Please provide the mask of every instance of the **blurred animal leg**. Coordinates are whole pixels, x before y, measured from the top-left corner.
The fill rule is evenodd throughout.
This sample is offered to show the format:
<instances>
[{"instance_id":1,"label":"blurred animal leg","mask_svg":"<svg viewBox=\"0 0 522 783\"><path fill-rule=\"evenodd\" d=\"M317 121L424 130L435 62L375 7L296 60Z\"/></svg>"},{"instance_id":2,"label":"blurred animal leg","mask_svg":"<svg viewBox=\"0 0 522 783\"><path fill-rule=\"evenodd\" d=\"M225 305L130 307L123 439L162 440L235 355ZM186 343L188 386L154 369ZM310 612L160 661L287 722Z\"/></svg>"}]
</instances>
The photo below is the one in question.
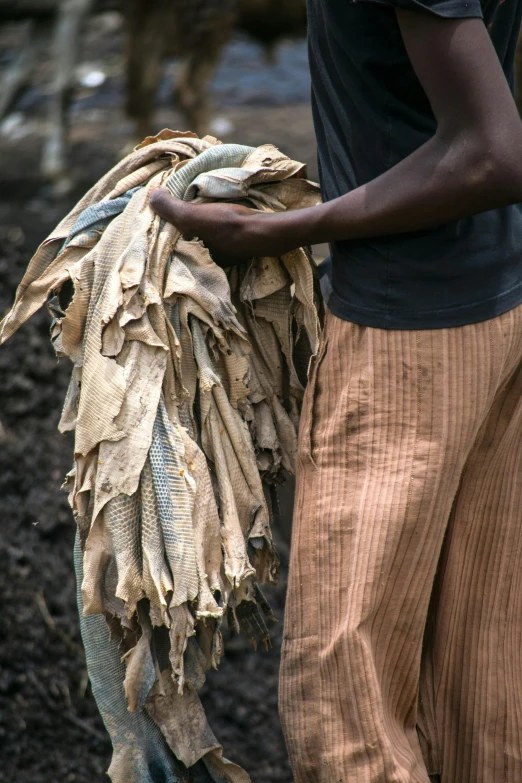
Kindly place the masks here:
<instances>
[{"instance_id":1,"label":"blurred animal leg","mask_svg":"<svg viewBox=\"0 0 522 783\"><path fill-rule=\"evenodd\" d=\"M54 82L49 116L50 124L49 133L43 154L41 167L44 175L55 180L60 180L63 185L69 180L67 176L67 136L69 124L69 110L75 78L75 68L79 53L81 28L95 0L64 0L60 7L54 33L53 51L54 61Z\"/></svg>"},{"instance_id":2,"label":"blurred animal leg","mask_svg":"<svg viewBox=\"0 0 522 783\"><path fill-rule=\"evenodd\" d=\"M50 25L48 20L38 19L29 21L28 28L28 39L15 61L7 71L0 86L0 121L9 113L20 94L27 85L41 53L50 38Z\"/></svg>"},{"instance_id":3,"label":"blurred animal leg","mask_svg":"<svg viewBox=\"0 0 522 783\"><path fill-rule=\"evenodd\" d=\"M210 113L209 84L214 74L222 47L222 42L208 50L202 46L200 51L191 52L184 62L181 71L178 92L180 106L189 129L201 136L208 132L210 123Z\"/></svg>"},{"instance_id":4,"label":"blurred animal leg","mask_svg":"<svg viewBox=\"0 0 522 783\"><path fill-rule=\"evenodd\" d=\"M127 32L126 51L126 113L135 122L137 139L140 141L153 130L152 126L156 95L161 75L161 69L164 50L165 22L162 3L153 3L149 5L143 0L128 0L124 9Z\"/></svg>"}]
</instances>

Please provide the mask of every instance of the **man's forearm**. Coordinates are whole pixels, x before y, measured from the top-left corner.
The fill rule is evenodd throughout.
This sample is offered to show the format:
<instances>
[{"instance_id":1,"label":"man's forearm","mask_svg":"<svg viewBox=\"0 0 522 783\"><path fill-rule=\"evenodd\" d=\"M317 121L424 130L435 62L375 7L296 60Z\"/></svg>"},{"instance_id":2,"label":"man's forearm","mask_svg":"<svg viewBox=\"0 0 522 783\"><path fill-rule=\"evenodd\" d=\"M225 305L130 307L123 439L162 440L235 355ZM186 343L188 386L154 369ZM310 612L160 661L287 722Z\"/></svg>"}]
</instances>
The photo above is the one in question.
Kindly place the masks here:
<instances>
[{"instance_id":1,"label":"man's forearm","mask_svg":"<svg viewBox=\"0 0 522 783\"><path fill-rule=\"evenodd\" d=\"M187 236L199 236L214 252L217 260L220 250L226 264L233 257L247 259L253 255L276 256L303 245L405 233L426 229L475 214L522 201L522 125L518 117L503 124L493 140L486 134L474 134L468 131L447 141L437 135L395 166L372 181L338 198L315 207L279 213L266 213L227 204L194 205L175 199L166 192L156 191L151 200L151 205L161 216L177 225Z\"/></svg>"},{"instance_id":2,"label":"man's forearm","mask_svg":"<svg viewBox=\"0 0 522 783\"><path fill-rule=\"evenodd\" d=\"M508 154L502 158L491 150L486 150L468 139L446 144L436 136L383 175L341 197L316 207L277 216L275 223L280 222L278 239L283 240L294 246L340 240L347 240L410 232L425 229L495 208L522 201L522 129L509 145Z\"/></svg>"},{"instance_id":3,"label":"man's forearm","mask_svg":"<svg viewBox=\"0 0 522 783\"><path fill-rule=\"evenodd\" d=\"M396 165L375 179L334 200L312 208L276 214L262 213L229 204L191 205L172 198L167 192L158 191L151 199L151 205L161 216L177 225L186 236L198 236L223 263L266 255L280 255L301 245L340 240L351 240L418 231L522 201L522 124L497 55L483 21L477 18L452 19L438 18L429 14L397 10L397 18L408 55L432 108L437 125L435 136Z\"/></svg>"}]
</instances>

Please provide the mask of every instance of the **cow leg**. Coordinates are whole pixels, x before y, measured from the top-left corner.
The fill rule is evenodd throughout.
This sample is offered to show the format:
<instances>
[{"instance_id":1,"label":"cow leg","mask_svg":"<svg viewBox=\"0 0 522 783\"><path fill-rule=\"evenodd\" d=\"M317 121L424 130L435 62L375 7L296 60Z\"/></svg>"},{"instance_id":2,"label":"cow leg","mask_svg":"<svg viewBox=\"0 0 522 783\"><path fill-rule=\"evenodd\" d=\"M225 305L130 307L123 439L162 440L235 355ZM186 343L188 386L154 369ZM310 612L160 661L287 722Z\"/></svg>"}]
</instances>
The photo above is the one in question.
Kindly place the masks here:
<instances>
[{"instance_id":1,"label":"cow leg","mask_svg":"<svg viewBox=\"0 0 522 783\"><path fill-rule=\"evenodd\" d=\"M7 71L0 85L0 120L4 118L11 110L20 94L27 85L42 51L48 42L50 35L50 24L48 20L37 19L29 21L28 30L28 39L14 62Z\"/></svg>"},{"instance_id":2,"label":"cow leg","mask_svg":"<svg viewBox=\"0 0 522 783\"><path fill-rule=\"evenodd\" d=\"M126 113L135 122L137 138L141 140L151 132L156 95L161 74L165 34L165 7L163 2L148 3L148 0L125 0L124 11L127 31L126 50Z\"/></svg>"},{"instance_id":3,"label":"cow leg","mask_svg":"<svg viewBox=\"0 0 522 783\"><path fill-rule=\"evenodd\" d=\"M209 87L223 48L231 37L236 19L236 0L202 0L198 3L179 0L178 5L177 23L181 31L186 31L184 37L180 37L180 50L184 55L176 95L190 130L202 135L208 132L210 123L211 104L209 94Z\"/></svg>"},{"instance_id":4,"label":"cow leg","mask_svg":"<svg viewBox=\"0 0 522 783\"><path fill-rule=\"evenodd\" d=\"M208 91L208 87L215 69L218 58L218 52L202 52L196 53L191 53L184 59L180 73L176 94L183 114L189 130L193 131L201 136L208 132L210 121L210 101Z\"/></svg>"},{"instance_id":5,"label":"cow leg","mask_svg":"<svg viewBox=\"0 0 522 783\"><path fill-rule=\"evenodd\" d=\"M82 26L95 0L62 0L54 31L53 51L54 65L54 81L50 105L48 138L44 148L41 167L44 175L54 180L59 190L66 190L71 181L67 171L67 138L69 127L69 110L75 82L75 69L78 59Z\"/></svg>"},{"instance_id":6,"label":"cow leg","mask_svg":"<svg viewBox=\"0 0 522 783\"><path fill-rule=\"evenodd\" d=\"M211 113L211 102L209 92L209 86L216 69L222 49L229 36L227 31L223 30L223 36L216 36L209 46L204 45L190 53L183 62L180 74L177 92L180 108L184 115L189 129L201 136L209 132Z\"/></svg>"}]
</instances>

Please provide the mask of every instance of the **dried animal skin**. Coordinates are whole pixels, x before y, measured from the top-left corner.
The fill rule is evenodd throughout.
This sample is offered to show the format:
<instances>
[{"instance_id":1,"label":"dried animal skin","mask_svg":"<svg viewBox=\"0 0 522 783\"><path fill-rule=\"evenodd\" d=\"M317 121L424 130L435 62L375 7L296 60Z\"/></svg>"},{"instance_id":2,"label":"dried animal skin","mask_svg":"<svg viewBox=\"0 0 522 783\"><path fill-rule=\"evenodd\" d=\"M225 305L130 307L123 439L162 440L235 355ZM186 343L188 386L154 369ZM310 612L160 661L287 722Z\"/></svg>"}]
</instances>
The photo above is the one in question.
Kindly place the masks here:
<instances>
[{"instance_id":1,"label":"dried animal skin","mask_svg":"<svg viewBox=\"0 0 522 783\"><path fill-rule=\"evenodd\" d=\"M198 592L196 614L196 618L221 618L224 610L216 601L216 594L227 602L227 587L222 577L221 523L205 456L199 447L182 429L181 431L184 442L189 468L196 482L196 492L192 517L198 579Z\"/></svg>"},{"instance_id":2,"label":"dried animal skin","mask_svg":"<svg viewBox=\"0 0 522 783\"><path fill-rule=\"evenodd\" d=\"M156 681L156 670L151 647L151 627L144 623L142 627L143 631L142 635L134 647L121 657L125 664L126 670L124 682L124 688L129 710L132 712L144 708L150 693Z\"/></svg>"},{"instance_id":3,"label":"dried animal skin","mask_svg":"<svg viewBox=\"0 0 522 783\"><path fill-rule=\"evenodd\" d=\"M118 576L118 581L115 591L116 596L125 602L125 612L130 619L136 611L137 603L143 596L141 585L142 562L141 553L141 532L139 499L136 494L132 496L120 495L113 499L105 506L104 513L114 558L116 562L116 572Z\"/></svg>"},{"instance_id":4,"label":"dried animal skin","mask_svg":"<svg viewBox=\"0 0 522 783\"><path fill-rule=\"evenodd\" d=\"M169 624L166 597L169 592L173 592L172 576L166 559L164 542L159 518L157 501L154 489L149 457L147 457L141 473L140 482L142 566L142 584L145 595L150 600L150 616L153 625Z\"/></svg>"},{"instance_id":5,"label":"dried animal skin","mask_svg":"<svg viewBox=\"0 0 522 783\"><path fill-rule=\"evenodd\" d=\"M57 258L60 249L77 219L85 209L105 198L109 199L109 194L116 184L129 174L140 169L148 163L164 156L170 159L171 155L180 154L187 158L209 148L214 142L205 139L192 139L179 133L179 138L160 139L157 143L142 147L121 161L94 185L75 207L59 224L51 235L44 241L31 261L17 291L14 305L2 322L0 332L0 343L4 341L44 304L49 291L47 271L54 281L51 288L57 288L63 266L62 254ZM51 271L50 265L56 258L57 263Z\"/></svg>"},{"instance_id":6,"label":"dried animal skin","mask_svg":"<svg viewBox=\"0 0 522 783\"><path fill-rule=\"evenodd\" d=\"M151 447L149 453L153 483L157 500L158 514L162 530L166 556L173 578L173 591L172 606L178 606L198 596L198 585L192 516L196 489L195 482L189 472L185 457L183 440L176 426L168 419L165 406L160 402L154 426Z\"/></svg>"},{"instance_id":7,"label":"dried animal skin","mask_svg":"<svg viewBox=\"0 0 522 783\"><path fill-rule=\"evenodd\" d=\"M247 783L248 774L223 758L197 696L208 668L217 666L224 652L220 624L224 616L254 644L270 642L265 619L272 615L257 582L277 580L278 560L272 541L267 484L294 470L299 408L303 390L298 369L317 344L319 328L309 254L301 249L279 258L255 259L246 267L221 270L201 242L183 238L177 228L155 216L148 203L153 188L164 184L179 198L205 201L244 199L263 211L309 206L319 200L318 187L306 180L303 164L289 159L270 144L256 149L222 144L213 138L167 131L148 139L93 187L37 251L19 288L13 308L0 325L0 339L4 340L50 296L53 343L58 353L71 358L73 370L60 421L61 431L75 429L75 466L64 482L79 529L75 561L81 588L78 598L89 672L98 706L113 741L114 753L109 773L115 783L150 783L158 768L166 781ZM67 306L59 290L66 281L73 289ZM303 354L295 364L297 344Z\"/></svg>"},{"instance_id":8,"label":"dried animal skin","mask_svg":"<svg viewBox=\"0 0 522 783\"><path fill-rule=\"evenodd\" d=\"M156 723L162 726L165 738L177 758L181 760L188 768L209 752L220 748L219 744L208 725L202 705L196 692L186 687L181 695L167 672L163 672L151 691L147 704L147 710Z\"/></svg>"}]
</instances>

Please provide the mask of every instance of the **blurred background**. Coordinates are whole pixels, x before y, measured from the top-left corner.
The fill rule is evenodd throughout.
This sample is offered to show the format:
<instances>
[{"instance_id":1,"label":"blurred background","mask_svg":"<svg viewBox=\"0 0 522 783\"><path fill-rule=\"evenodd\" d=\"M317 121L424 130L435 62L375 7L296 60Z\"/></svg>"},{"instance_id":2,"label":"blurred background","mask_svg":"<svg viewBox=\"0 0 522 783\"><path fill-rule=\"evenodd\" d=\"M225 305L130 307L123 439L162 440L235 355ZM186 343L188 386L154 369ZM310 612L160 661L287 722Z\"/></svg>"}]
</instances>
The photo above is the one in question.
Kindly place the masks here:
<instances>
[{"instance_id":1,"label":"blurred background","mask_svg":"<svg viewBox=\"0 0 522 783\"><path fill-rule=\"evenodd\" d=\"M254 145L271 142L289 156L308 163L310 179L317 179L314 136L311 118L303 0L132 0L123 3L82 0L0 0L0 314L6 311L35 248L99 177L146 135L166 127L214 134L223 141ZM11 783L103 783L110 758L110 744L90 693L77 621L72 556L74 526L65 495L58 490L72 459L72 438L59 435L56 429L70 371L67 361L55 359L48 336L48 315L37 313L0 351L0 781ZM227 640L227 654L219 671L210 674L203 696L210 722L228 757L245 766L255 783L292 781L277 714L277 682L286 580L292 496L291 487L282 494L281 522L276 533L282 561L281 583L268 592L280 622L273 631L273 649L254 652L242 639Z\"/></svg>"}]
</instances>

